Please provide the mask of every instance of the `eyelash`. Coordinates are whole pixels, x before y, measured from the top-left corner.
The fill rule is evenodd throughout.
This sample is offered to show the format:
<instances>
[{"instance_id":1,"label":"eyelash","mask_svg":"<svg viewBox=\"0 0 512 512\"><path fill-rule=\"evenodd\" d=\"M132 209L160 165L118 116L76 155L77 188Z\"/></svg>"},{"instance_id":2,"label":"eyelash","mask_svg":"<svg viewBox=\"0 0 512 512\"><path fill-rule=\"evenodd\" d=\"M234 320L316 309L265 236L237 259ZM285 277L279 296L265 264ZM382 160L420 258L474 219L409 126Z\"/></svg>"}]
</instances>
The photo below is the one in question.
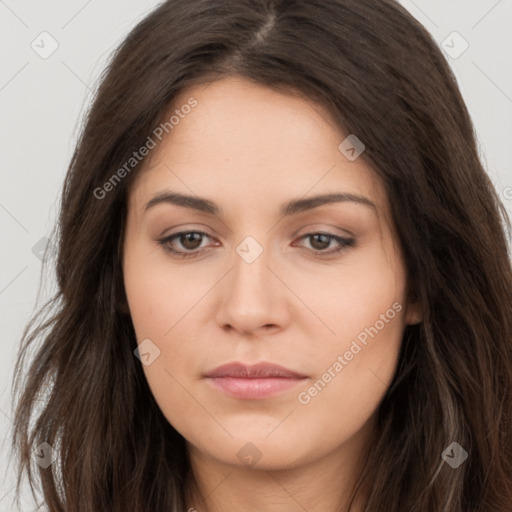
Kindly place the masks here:
<instances>
[{"instance_id":1,"label":"eyelash","mask_svg":"<svg viewBox=\"0 0 512 512\"><path fill-rule=\"evenodd\" d=\"M204 249L197 249L193 251L183 252L171 248L170 243L181 236L189 234L196 234L212 238L208 233L201 231L183 231L161 239L157 240L158 244L163 247L165 251L170 253L174 256L181 258L191 258L196 256L203 252ZM355 245L355 240L342 237L328 233L320 232L311 232L300 237L299 240L311 237L315 235L321 235L326 236L333 240L337 241L340 245L338 249L327 251L316 250L312 249L311 251L318 257L328 256L339 253Z\"/></svg>"}]
</instances>

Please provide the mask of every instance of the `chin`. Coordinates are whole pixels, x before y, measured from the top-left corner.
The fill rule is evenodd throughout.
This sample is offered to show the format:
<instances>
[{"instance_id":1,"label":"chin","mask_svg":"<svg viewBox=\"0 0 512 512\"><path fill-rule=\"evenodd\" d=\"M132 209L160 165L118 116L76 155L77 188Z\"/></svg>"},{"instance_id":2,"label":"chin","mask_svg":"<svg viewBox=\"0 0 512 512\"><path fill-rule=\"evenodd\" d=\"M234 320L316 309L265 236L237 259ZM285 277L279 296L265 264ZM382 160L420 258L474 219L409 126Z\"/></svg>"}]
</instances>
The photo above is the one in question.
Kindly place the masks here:
<instances>
[{"instance_id":1,"label":"chin","mask_svg":"<svg viewBox=\"0 0 512 512\"><path fill-rule=\"evenodd\" d=\"M314 458L314 448L310 447L311 452L308 457L308 448L299 438L295 439L293 435L288 435L283 431L281 437L274 432L267 438L269 430L267 428L264 435L250 435L241 431L239 435L232 431L233 437L223 435L222 439L210 439L206 441L202 438L199 443L194 443L194 449L224 464L241 468L263 470L267 471L274 470L290 469L299 466L310 458Z\"/></svg>"}]
</instances>

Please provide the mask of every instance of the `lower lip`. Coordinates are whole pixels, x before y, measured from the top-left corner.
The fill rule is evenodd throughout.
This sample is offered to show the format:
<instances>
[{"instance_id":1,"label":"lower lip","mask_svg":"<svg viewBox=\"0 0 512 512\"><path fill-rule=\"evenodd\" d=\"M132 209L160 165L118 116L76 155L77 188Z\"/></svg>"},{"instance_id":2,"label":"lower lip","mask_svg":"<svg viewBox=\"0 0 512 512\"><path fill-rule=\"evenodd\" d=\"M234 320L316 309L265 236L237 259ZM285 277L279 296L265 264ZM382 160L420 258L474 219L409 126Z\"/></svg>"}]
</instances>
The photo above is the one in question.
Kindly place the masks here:
<instances>
[{"instance_id":1,"label":"lower lip","mask_svg":"<svg viewBox=\"0 0 512 512\"><path fill-rule=\"evenodd\" d=\"M246 378L224 377L206 379L211 382L213 386L231 396L235 398L246 399L265 399L295 387L307 378Z\"/></svg>"}]
</instances>

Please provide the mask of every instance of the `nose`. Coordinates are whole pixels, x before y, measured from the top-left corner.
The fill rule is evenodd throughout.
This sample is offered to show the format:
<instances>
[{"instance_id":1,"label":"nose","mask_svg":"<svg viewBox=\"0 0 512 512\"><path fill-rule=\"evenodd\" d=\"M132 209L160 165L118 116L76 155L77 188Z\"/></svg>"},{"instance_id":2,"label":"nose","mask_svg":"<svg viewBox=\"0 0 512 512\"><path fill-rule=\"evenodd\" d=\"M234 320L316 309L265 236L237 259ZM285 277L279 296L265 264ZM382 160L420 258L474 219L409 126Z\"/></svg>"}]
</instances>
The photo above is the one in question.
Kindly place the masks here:
<instances>
[{"instance_id":1,"label":"nose","mask_svg":"<svg viewBox=\"0 0 512 512\"><path fill-rule=\"evenodd\" d=\"M233 260L233 266L224 279L219 283L221 295L220 306L217 311L217 321L224 330L234 330L244 335L254 335L260 332L268 334L285 329L289 320L289 310L287 303L290 292L278 275L277 271L273 269L269 252L265 250L253 261L242 253L235 252Z\"/></svg>"}]
</instances>

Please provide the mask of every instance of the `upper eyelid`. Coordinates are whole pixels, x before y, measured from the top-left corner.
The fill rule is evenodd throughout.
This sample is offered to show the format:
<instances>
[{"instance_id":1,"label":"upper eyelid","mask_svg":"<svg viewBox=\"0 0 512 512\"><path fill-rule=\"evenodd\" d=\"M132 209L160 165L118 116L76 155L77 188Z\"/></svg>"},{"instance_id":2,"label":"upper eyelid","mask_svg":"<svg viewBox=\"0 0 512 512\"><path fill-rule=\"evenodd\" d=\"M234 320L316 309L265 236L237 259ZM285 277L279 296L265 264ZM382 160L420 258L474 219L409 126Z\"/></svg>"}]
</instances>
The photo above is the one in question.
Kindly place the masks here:
<instances>
[{"instance_id":1,"label":"upper eyelid","mask_svg":"<svg viewBox=\"0 0 512 512\"><path fill-rule=\"evenodd\" d=\"M299 236L303 236L309 234L315 234L322 233L333 236L338 236L342 238L356 238L356 234L350 231L350 230L332 226L324 228L314 228L310 226L327 225L321 222L314 223L311 223L304 227L292 231L295 238L302 229L307 229L309 230ZM217 238L216 236L209 233L207 228L200 227L196 228L190 228L180 229L179 231L173 232L167 235L162 235L158 238L168 238L178 234L195 233L201 233L213 238ZM332 232L338 230L342 231L344 232Z\"/></svg>"},{"instance_id":2,"label":"upper eyelid","mask_svg":"<svg viewBox=\"0 0 512 512\"><path fill-rule=\"evenodd\" d=\"M299 236L294 236L294 240L299 240L307 238L317 234L322 234L330 237L334 240L339 242L339 239L343 239L347 240L355 238L352 235L346 236L329 232L326 230L317 229L319 230L311 230ZM190 229L186 230L182 230L162 237L161 236L160 241L168 241L166 242L174 241L180 237L180 235L183 235L191 233L205 235L211 239L216 239L216 237L201 229ZM183 251L186 252L193 253L205 248L206 247L202 247L191 251Z\"/></svg>"}]
</instances>

